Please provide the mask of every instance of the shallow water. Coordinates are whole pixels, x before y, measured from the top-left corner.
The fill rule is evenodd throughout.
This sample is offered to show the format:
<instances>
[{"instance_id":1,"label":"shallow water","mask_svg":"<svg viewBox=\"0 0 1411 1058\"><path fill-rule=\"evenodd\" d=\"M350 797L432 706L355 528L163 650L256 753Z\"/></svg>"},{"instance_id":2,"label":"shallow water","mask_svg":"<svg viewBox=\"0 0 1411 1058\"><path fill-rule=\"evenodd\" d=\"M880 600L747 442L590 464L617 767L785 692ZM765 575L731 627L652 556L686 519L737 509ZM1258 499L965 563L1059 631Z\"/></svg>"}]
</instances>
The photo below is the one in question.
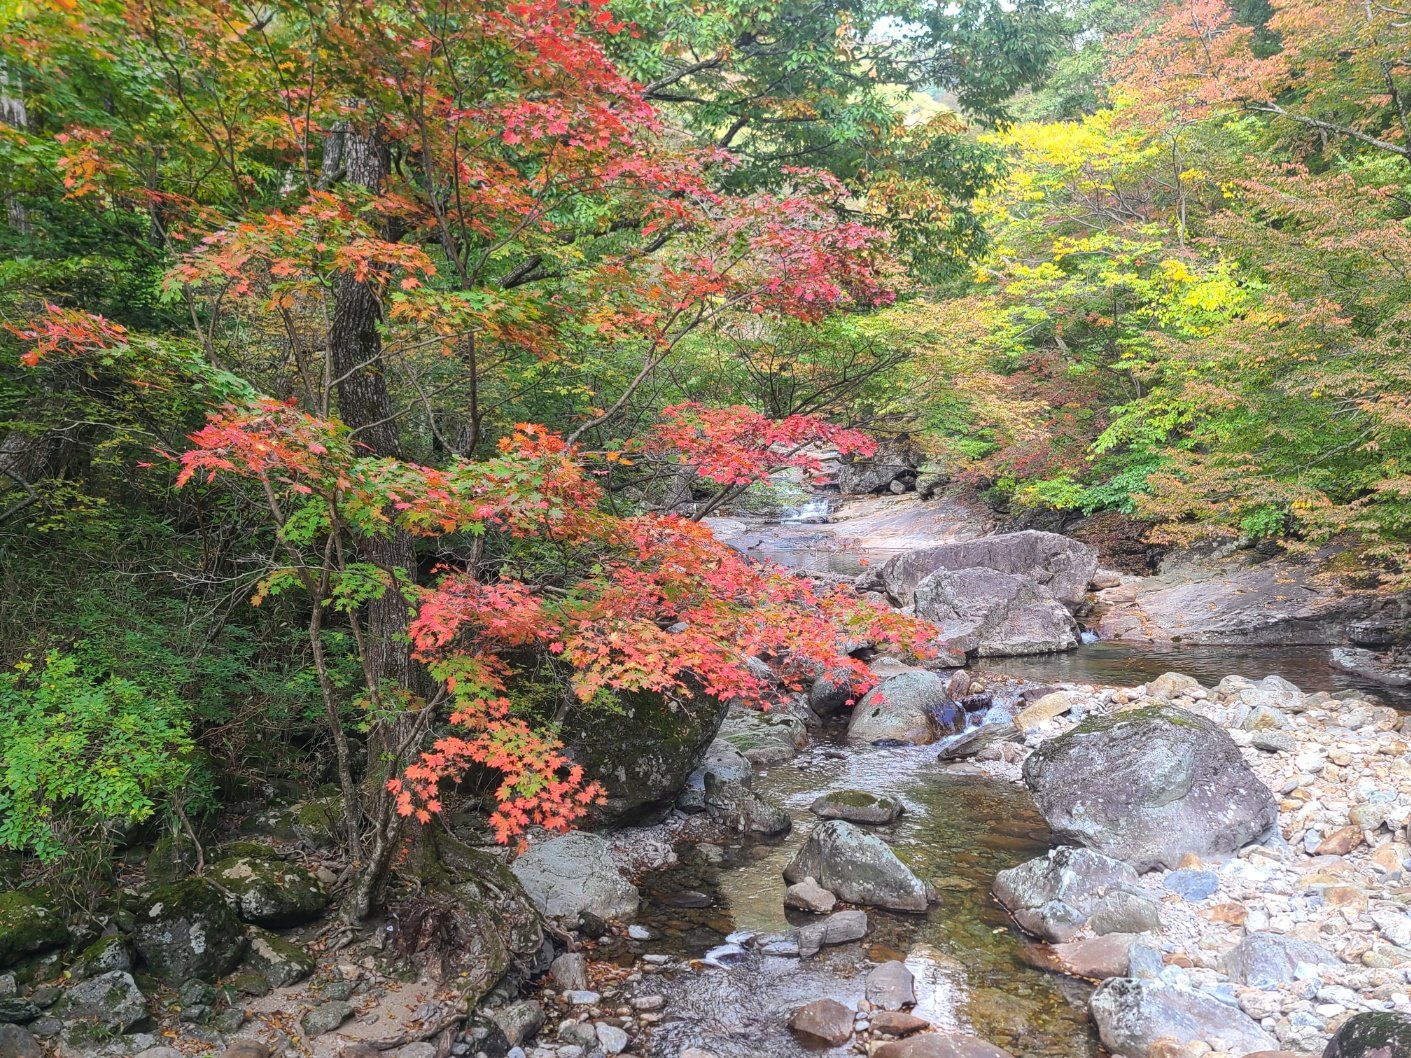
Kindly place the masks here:
<instances>
[{"instance_id":1,"label":"shallow water","mask_svg":"<svg viewBox=\"0 0 1411 1058\"><path fill-rule=\"evenodd\" d=\"M1029 968L1020 958L1021 938L988 895L994 873L1045 851L1048 833L1021 786L951 773L935 762L936 747L849 748L844 756L825 741L799 759L755 776L755 788L792 812L796 828L778 843L746 843L728 848L720 865L706 864L698 853L682 866L644 879L642 920L676 954L698 959L735 930L782 931L813 916L783 909L783 869L817 819L807 809L818 794L828 789L861 788L901 798L907 809L900 822L877 830L918 874L936 883L942 901L925 916L869 910L870 935L862 942L832 948L809 960L760 956L756 951L729 969L706 968L677 975L668 985L668 1017L653 1035L647 1055L672 1058L685 1046L703 1046L724 1058L787 1057L814 1053L795 1042L785 1027L790 1012L803 1003L828 996L852 1005L862 998L864 977L875 961L903 957L917 978L918 1014L946 1028L974 1033L1027 1058L1089 1058L1099 1051L1085 1012L1088 985ZM681 909L682 890L704 893L713 903L707 908Z\"/></svg>"},{"instance_id":2,"label":"shallow water","mask_svg":"<svg viewBox=\"0 0 1411 1058\"><path fill-rule=\"evenodd\" d=\"M1328 647L1302 646L1194 645L1098 641L1066 653L987 660L971 668L1000 672L1038 683L1067 682L1128 686L1140 685L1166 672L1175 671L1189 675L1210 686L1229 674L1237 674L1256 679L1272 674L1284 677L1306 692L1357 690L1385 703L1402 708L1411 707L1411 689L1391 687L1333 668Z\"/></svg>"}]
</instances>

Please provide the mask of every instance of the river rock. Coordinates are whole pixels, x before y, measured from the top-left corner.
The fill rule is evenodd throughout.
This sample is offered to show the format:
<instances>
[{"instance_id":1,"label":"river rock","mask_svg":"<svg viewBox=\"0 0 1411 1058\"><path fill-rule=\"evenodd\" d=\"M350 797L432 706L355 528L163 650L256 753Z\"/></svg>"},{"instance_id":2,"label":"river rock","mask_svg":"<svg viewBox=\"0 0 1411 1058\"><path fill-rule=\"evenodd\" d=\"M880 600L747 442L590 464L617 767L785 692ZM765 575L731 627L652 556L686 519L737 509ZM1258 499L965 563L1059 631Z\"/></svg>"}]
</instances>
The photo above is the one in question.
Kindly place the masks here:
<instances>
[{"instance_id":1,"label":"river rock","mask_svg":"<svg viewBox=\"0 0 1411 1058\"><path fill-rule=\"evenodd\" d=\"M355 1009L346 1000L331 1000L322 1003L303 1015L299 1023L305 1035L310 1037L332 1032L356 1014Z\"/></svg>"},{"instance_id":2,"label":"river rock","mask_svg":"<svg viewBox=\"0 0 1411 1058\"><path fill-rule=\"evenodd\" d=\"M753 766L731 743L718 736L708 748L700 765L690 774L677 798L677 806L685 811L694 812L705 811L705 782L708 775L713 776L718 780L733 781L748 784L753 776Z\"/></svg>"},{"instance_id":3,"label":"river rock","mask_svg":"<svg viewBox=\"0 0 1411 1058\"><path fill-rule=\"evenodd\" d=\"M1403 1013L1383 1012L1363 1012L1354 1015L1341 1025L1324 1050L1322 1058L1403 1058L1411 1053L1411 1017Z\"/></svg>"},{"instance_id":4,"label":"river rock","mask_svg":"<svg viewBox=\"0 0 1411 1058\"><path fill-rule=\"evenodd\" d=\"M865 912L851 909L834 913L819 921L810 923L791 931L790 937L796 944L800 957L814 956L822 947L852 942L864 938L868 930L868 920Z\"/></svg>"},{"instance_id":5,"label":"river rock","mask_svg":"<svg viewBox=\"0 0 1411 1058\"><path fill-rule=\"evenodd\" d=\"M489 1017L500 1029L511 1048L519 1046L535 1036L545 1024L546 1017L544 1008L538 1001L525 1000L510 1004L490 1013Z\"/></svg>"},{"instance_id":6,"label":"river rock","mask_svg":"<svg viewBox=\"0 0 1411 1058\"><path fill-rule=\"evenodd\" d=\"M1109 893L1094 903L1086 924L1098 936L1115 933L1139 933L1162 930L1162 923L1159 906L1154 901L1121 889Z\"/></svg>"},{"instance_id":7,"label":"river rock","mask_svg":"<svg viewBox=\"0 0 1411 1058\"><path fill-rule=\"evenodd\" d=\"M840 819L850 822L864 824L886 824L895 821L903 813L903 805L896 799L860 790L842 790L828 792L816 799L811 806L811 811L823 819Z\"/></svg>"},{"instance_id":8,"label":"river rock","mask_svg":"<svg viewBox=\"0 0 1411 1058\"><path fill-rule=\"evenodd\" d=\"M10 966L27 956L53 948L65 942L70 934L64 919L46 896L38 892L15 890L0 893L0 968Z\"/></svg>"},{"instance_id":9,"label":"river rock","mask_svg":"<svg viewBox=\"0 0 1411 1058\"><path fill-rule=\"evenodd\" d=\"M1068 712L1077 704L1078 697L1075 693L1066 691L1055 691L1041 697L1015 715L1014 724L1020 732L1027 732L1033 728Z\"/></svg>"},{"instance_id":10,"label":"river rock","mask_svg":"<svg viewBox=\"0 0 1411 1058\"><path fill-rule=\"evenodd\" d=\"M1036 531L1022 532L993 535L974 540L905 552L890 559L882 568L882 582L889 596L900 606L913 602L917 587L927 576L941 570L956 571L981 568L1021 577L1041 587L1068 608L1082 603L1097 568L1098 556L1094 548L1058 534Z\"/></svg>"},{"instance_id":11,"label":"river rock","mask_svg":"<svg viewBox=\"0 0 1411 1058\"><path fill-rule=\"evenodd\" d=\"M915 593L916 614L937 624L943 639L957 649L973 652L980 657L1019 656L1058 652L1075 648L1079 642L1078 626L1067 608L1043 587L1027 578L982 567L955 571L937 570L918 584Z\"/></svg>"},{"instance_id":12,"label":"river rock","mask_svg":"<svg viewBox=\"0 0 1411 1058\"><path fill-rule=\"evenodd\" d=\"M588 989L587 961L586 956L581 953L564 953L555 958L550 966L550 974L556 986L562 990L584 990Z\"/></svg>"},{"instance_id":13,"label":"river rock","mask_svg":"<svg viewBox=\"0 0 1411 1058\"><path fill-rule=\"evenodd\" d=\"M851 1038L853 1031L854 1011L833 999L822 999L807 1004L795 1011L788 1023L789 1029L806 1042L835 1047L841 1046Z\"/></svg>"},{"instance_id":14,"label":"river rock","mask_svg":"<svg viewBox=\"0 0 1411 1058\"><path fill-rule=\"evenodd\" d=\"M1150 979L1114 978L1102 983L1092 996L1089 1007L1103 1043L1110 1051L1131 1058L1156 1058L1152 1044L1166 1036L1180 1047L1201 1040L1215 1050L1241 1055L1256 1051L1277 1049L1278 1042L1242 1011L1203 992Z\"/></svg>"},{"instance_id":15,"label":"river rock","mask_svg":"<svg viewBox=\"0 0 1411 1058\"><path fill-rule=\"evenodd\" d=\"M841 673L824 672L815 678L809 690L808 699L809 708L819 717L826 718L842 712L851 705L855 704L860 696L850 675L845 672Z\"/></svg>"},{"instance_id":16,"label":"river rock","mask_svg":"<svg viewBox=\"0 0 1411 1058\"><path fill-rule=\"evenodd\" d=\"M638 890L624 878L613 862L606 842L596 834L572 832L535 845L513 862L510 868L537 909L545 916L576 921L585 911L605 920L629 917L636 912L639 900Z\"/></svg>"},{"instance_id":17,"label":"river rock","mask_svg":"<svg viewBox=\"0 0 1411 1058\"><path fill-rule=\"evenodd\" d=\"M785 891L784 906L817 914L827 914L833 910L837 902L835 895L823 888L811 876L789 886Z\"/></svg>"},{"instance_id":18,"label":"river rock","mask_svg":"<svg viewBox=\"0 0 1411 1058\"><path fill-rule=\"evenodd\" d=\"M1203 689L1199 681L1187 675L1176 672L1167 672L1148 683L1147 692L1152 697L1170 701L1182 696L1189 696Z\"/></svg>"},{"instance_id":19,"label":"river rock","mask_svg":"<svg viewBox=\"0 0 1411 1058\"><path fill-rule=\"evenodd\" d=\"M894 741L922 745L934 743L944 732L938 727L937 716L949 707L954 707L947 693L947 681L926 670L914 669L889 677L868 692L854 709L849 724L847 736L850 742L863 743Z\"/></svg>"},{"instance_id":20,"label":"river rock","mask_svg":"<svg viewBox=\"0 0 1411 1058\"><path fill-rule=\"evenodd\" d=\"M869 1016L872 1033L895 1037L906 1037L929 1027L929 1022L912 1014L900 1011L873 1011Z\"/></svg>"},{"instance_id":21,"label":"river rock","mask_svg":"<svg viewBox=\"0 0 1411 1058\"><path fill-rule=\"evenodd\" d=\"M673 802L719 732L728 710L727 703L705 695L667 695L651 691L615 692L616 708L574 704L557 732L569 756L606 789L606 802L593 808L593 818L600 824L615 825L638 820ZM550 693L562 695L560 687Z\"/></svg>"},{"instance_id":22,"label":"river rock","mask_svg":"<svg viewBox=\"0 0 1411 1058\"><path fill-rule=\"evenodd\" d=\"M707 816L725 827L736 832L774 835L787 832L792 824L790 815L781 808L766 801L740 781L718 779L712 774L706 774L704 801Z\"/></svg>"},{"instance_id":23,"label":"river rock","mask_svg":"<svg viewBox=\"0 0 1411 1058\"><path fill-rule=\"evenodd\" d=\"M887 1042L872 1052L871 1058L1013 1058L1010 1053L977 1037L954 1034L923 1033L906 1039Z\"/></svg>"},{"instance_id":24,"label":"river rock","mask_svg":"<svg viewBox=\"0 0 1411 1058\"><path fill-rule=\"evenodd\" d=\"M622 1029L605 1022L600 1022L595 1025L597 1041L604 1054L610 1057L619 1054L624 1051L628 1044L629 1040L628 1034Z\"/></svg>"},{"instance_id":25,"label":"river rock","mask_svg":"<svg viewBox=\"0 0 1411 1058\"><path fill-rule=\"evenodd\" d=\"M816 827L783 872L790 883L811 877L845 902L902 911L924 912L929 904L926 886L880 839L843 820L831 820Z\"/></svg>"},{"instance_id":26,"label":"river rock","mask_svg":"<svg viewBox=\"0 0 1411 1058\"><path fill-rule=\"evenodd\" d=\"M244 921L270 928L284 928L302 924L318 917L328 904L328 897L318 879L299 865L284 861L268 848L243 842L239 851L216 862L210 868L209 877L236 897L236 913Z\"/></svg>"},{"instance_id":27,"label":"river rock","mask_svg":"<svg viewBox=\"0 0 1411 1058\"><path fill-rule=\"evenodd\" d=\"M1068 941L1088 919L1104 898L1136 883L1136 872L1130 865L1087 849L1060 848L997 874L993 887L994 895L1023 930L1052 942Z\"/></svg>"},{"instance_id":28,"label":"river rock","mask_svg":"<svg viewBox=\"0 0 1411 1058\"><path fill-rule=\"evenodd\" d=\"M1026 960L1037 967L1070 976L1094 980L1128 976L1131 949L1140 939L1139 935L1116 933L1110 933L1102 936L1075 940L1046 946L1032 945L1025 948L1023 953Z\"/></svg>"},{"instance_id":29,"label":"river rock","mask_svg":"<svg viewBox=\"0 0 1411 1058\"><path fill-rule=\"evenodd\" d=\"M1286 936L1269 932L1254 932L1244 937L1226 955L1223 962L1223 970L1234 982L1266 989L1295 980L1299 965L1322 966L1338 965L1339 960L1333 953L1318 945Z\"/></svg>"},{"instance_id":30,"label":"river rock","mask_svg":"<svg viewBox=\"0 0 1411 1058\"><path fill-rule=\"evenodd\" d=\"M92 977L73 986L65 994L55 1012L67 1023L66 1032L71 1035L80 1027L90 1037L123 1034L146 1025L149 1017L145 998L131 975L124 971L114 970Z\"/></svg>"},{"instance_id":31,"label":"river rock","mask_svg":"<svg viewBox=\"0 0 1411 1058\"><path fill-rule=\"evenodd\" d=\"M864 981L865 998L876 1008L888 1011L897 1011L916 1003L914 976L904 963L894 960L884 963L869 972Z\"/></svg>"},{"instance_id":32,"label":"river rock","mask_svg":"<svg viewBox=\"0 0 1411 1058\"><path fill-rule=\"evenodd\" d=\"M143 894L134 913L135 922L131 934L135 948L152 973L164 982L180 987L192 980L213 981L238 965L246 949L245 931L221 890L205 879L194 878L152 889Z\"/></svg>"},{"instance_id":33,"label":"river rock","mask_svg":"<svg viewBox=\"0 0 1411 1058\"><path fill-rule=\"evenodd\" d=\"M732 707L721 726L720 736L753 765L765 766L793 759L809 743L806 725L795 716L778 709L766 712L748 707Z\"/></svg>"},{"instance_id":34,"label":"river rock","mask_svg":"<svg viewBox=\"0 0 1411 1058\"><path fill-rule=\"evenodd\" d=\"M1023 777L1057 840L1084 845L1147 870L1156 867L1175 868L1186 854L1208 857L1231 853L1266 833L1277 821L1277 800L1245 762L1237 746L1220 726L1196 714L1164 704L1110 716L1091 716L1067 733L1045 742L1024 761Z\"/></svg>"},{"instance_id":35,"label":"river rock","mask_svg":"<svg viewBox=\"0 0 1411 1058\"><path fill-rule=\"evenodd\" d=\"M1023 735L1013 723L997 722L980 725L946 741L938 753L938 760L942 762L965 759L976 756L989 748L1007 743L1022 743Z\"/></svg>"}]
</instances>

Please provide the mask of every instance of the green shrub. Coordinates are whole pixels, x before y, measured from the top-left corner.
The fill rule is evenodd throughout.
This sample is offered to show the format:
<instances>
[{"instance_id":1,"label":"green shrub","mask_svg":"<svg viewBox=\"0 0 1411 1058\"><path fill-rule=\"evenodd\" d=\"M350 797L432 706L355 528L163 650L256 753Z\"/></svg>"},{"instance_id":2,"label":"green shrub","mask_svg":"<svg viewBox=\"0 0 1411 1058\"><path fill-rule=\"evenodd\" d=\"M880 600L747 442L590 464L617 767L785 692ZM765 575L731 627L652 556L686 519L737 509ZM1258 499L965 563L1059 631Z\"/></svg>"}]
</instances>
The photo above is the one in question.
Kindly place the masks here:
<instances>
[{"instance_id":1,"label":"green shrub","mask_svg":"<svg viewBox=\"0 0 1411 1058\"><path fill-rule=\"evenodd\" d=\"M166 794L179 790L190 772L189 754L192 748L185 706L175 696L153 693L128 680L82 669L75 656L51 652L39 663L26 660L0 676L0 846L30 852L46 863L95 840L106 845L114 833L150 818Z\"/></svg>"}]
</instances>

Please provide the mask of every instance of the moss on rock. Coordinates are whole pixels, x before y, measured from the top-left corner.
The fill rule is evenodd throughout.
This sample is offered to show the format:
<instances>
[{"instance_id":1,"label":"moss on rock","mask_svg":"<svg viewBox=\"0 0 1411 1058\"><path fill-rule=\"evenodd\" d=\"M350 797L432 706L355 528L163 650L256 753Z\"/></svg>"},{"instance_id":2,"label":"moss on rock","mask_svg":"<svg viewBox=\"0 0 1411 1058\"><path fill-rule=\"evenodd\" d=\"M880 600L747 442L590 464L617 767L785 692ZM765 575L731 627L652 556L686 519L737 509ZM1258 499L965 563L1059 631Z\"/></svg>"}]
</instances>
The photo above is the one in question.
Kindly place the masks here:
<instances>
[{"instance_id":1,"label":"moss on rock","mask_svg":"<svg viewBox=\"0 0 1411 1058\"><path fill-rule=\"evenodd\" d=\"M11 966L27 956L62 945L70 936L65 920L45 895L31 891L14 890L0 893L0 968Z\"/></svg>"},{"instance_id":2,"label":"moss on rock","mask_svg":"<svg viewBox=\"0 0 1411 1058\"><path fill-rule=\"evenodd\" d=\"M252 843L241 843L238 851L211 865L210 877L235 897L237 914L244 921L267 927L279 928L297 925L314 919L327 907L328 897L317 879L301 866L281 860L271 849Z\"/></svg>"},{"instance_id":3,"label":"moss on rock","mask_svg":"<svg viewBox=\"0 0 1411 1058\"><path fill-rule=\"evenodd\" d=\"M154 975L165 982L180 986L194 979L212 981L231 970L239 963L246 946L244 928L219 888L205 879L192 879L151 889L141 896L135 912L132 936L136 949Z\"/></svg>"}]
</instances>

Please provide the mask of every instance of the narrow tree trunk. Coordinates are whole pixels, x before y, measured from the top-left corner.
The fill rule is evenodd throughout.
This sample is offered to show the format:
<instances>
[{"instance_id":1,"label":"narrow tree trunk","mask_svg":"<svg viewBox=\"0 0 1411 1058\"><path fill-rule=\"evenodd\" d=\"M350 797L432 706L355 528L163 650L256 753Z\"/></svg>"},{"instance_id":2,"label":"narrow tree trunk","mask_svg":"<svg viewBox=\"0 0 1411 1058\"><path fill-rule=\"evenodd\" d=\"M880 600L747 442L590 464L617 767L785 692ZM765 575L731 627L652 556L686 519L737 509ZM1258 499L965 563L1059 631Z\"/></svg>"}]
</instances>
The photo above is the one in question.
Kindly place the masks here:
<instances>
[{"instance_id":1,"label":"narrow tree trunk","mask_svg":"<svg viewBox=\"0 0 1411 1058\"><path fill-rule=\"evenodd\" d=\"M0 122L22 131L28 129L28 118L20 78L12 72L0 60ZM3 198L7 221L12 230L21 235L30 235L32 230L28 212L16 190L4 189L0 194Z\"/></svg>"},{"instance_id":2,"label":"narrow tree trunk","mask_svg":"<svg viewBox=\"0 0 1411 1058\"><path fill-rule=\"evenodd\" d=\"M375 564L395 580L385 593L367 606L363 637L364 662L374 708L384 714L374 721L369 737L365 809L371 831L348 912L350 918L364 918L374 905L396 849L400 827L384 783L407 763L406 756L415 751L416 699L425 698L430 689L425 671L412 659L408 640L409 604L402 592L416 581L416 556L411 534L397 532L361 542L360 558ZM338 279L328 346L339 417L352 429L355 442L369 455L400 457L401 442L384 362L380 328L382 301L377 281L361 281L346 272ZM389 152L378 127L366 130L340 129L331 135L324 165L325 174L341 171L343 180L377 194L381 190L390 168Z\"/></svg>"}]
</instances>

